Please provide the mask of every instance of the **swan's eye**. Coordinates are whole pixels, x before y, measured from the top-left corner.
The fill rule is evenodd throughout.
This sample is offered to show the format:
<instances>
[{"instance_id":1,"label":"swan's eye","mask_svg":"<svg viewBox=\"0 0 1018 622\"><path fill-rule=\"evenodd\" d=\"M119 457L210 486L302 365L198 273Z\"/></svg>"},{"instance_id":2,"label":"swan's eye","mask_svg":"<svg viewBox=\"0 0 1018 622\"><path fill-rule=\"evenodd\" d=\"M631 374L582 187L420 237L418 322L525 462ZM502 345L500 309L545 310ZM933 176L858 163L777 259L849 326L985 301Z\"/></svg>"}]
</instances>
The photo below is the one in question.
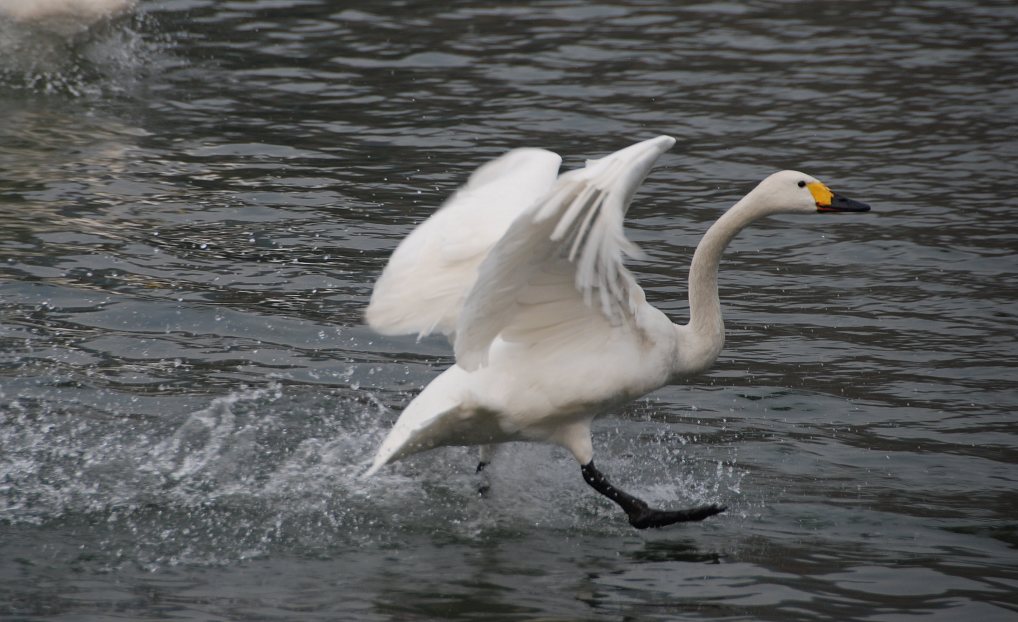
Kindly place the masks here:
<instances>
[{"instance_id":1,"label":"swan's eye","mask_svg":"<svg viewBox=\"0 0 1018 622\"><path fill-rule=\"evenodd\" d=\"M799 181L797 185L801 188L806 186L806 182L804 181Z\"/></svg>"}]
</instances>

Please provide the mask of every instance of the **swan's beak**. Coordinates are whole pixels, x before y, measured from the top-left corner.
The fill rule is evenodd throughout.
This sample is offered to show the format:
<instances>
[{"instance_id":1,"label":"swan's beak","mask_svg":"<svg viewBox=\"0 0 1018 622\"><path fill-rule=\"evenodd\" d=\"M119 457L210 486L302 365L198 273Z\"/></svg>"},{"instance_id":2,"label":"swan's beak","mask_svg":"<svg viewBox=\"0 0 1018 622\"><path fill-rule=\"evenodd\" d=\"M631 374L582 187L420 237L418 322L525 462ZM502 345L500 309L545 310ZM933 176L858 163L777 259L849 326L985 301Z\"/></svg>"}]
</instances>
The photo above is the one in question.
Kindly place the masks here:
<instances>
[{"instance_id":1,"label":"swan's beak","mask_svg":"<svg viewBox=\"0 0 1018 622\"><path fill-rule=\"evenodd\" d=\"M819 182L808 183L808 188L815 199L818 212L864 212L870 210L870 205L847 198L832 192L827 186Z\"/></svg>"},{"instance_id":2,"label":"swan's beak","mask_svg":"<svg viewBox=\"0 0 1018 622\"><path fill-rule=\"evenodd\" d=\"M865 212L871 209L869 205L834 193L828 205L817 204L818 212Z\"/></svg>"}]
</instances>

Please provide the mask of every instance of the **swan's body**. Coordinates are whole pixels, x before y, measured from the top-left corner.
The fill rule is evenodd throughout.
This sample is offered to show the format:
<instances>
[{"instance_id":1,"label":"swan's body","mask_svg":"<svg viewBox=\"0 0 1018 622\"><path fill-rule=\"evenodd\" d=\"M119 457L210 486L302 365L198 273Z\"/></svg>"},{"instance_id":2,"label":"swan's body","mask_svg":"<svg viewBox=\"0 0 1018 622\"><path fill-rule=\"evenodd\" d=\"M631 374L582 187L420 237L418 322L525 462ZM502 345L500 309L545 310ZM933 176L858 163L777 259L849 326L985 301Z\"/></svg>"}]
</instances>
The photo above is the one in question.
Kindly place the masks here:
<instances>
[{"instance_id":1,"label":"swan's body","mask_svg":"<svg viewBox=\"0 0 1018 622\"><path fill-rule=\"evenodd\" d=\"M386 334L443 332L453 340L457 361L407 406L377 453L369 474L404 456L443 445L484 445L523 440L555 443L568 449L582 466L586 481L625 509L635 527L659 526L685 520L698 520L724 510L714 505L677 512L660 512L615 488L594 468L590 429L595 417L681 377L701 372L715 361L724 343L724 329L717 292L717 271L722 251L735 234L749 223L768 214L861 211L868 207L836 196L811 176L787 170L769 177L713 224L696 250L689 276L690 323L678 326L645 300L644 293L622 262L624 254L634 255L638 250L624 237L623 219L632 196L658 157L675 143L673 138L662 136L635 145L556 178L560 158L546 150L516 150L481 168L450 202L408 236L393 255L375 289L366 316L371 327Z\"/></svg>"},{"instance_id":2,"label":"swan's body","mask_svg":"<svg viewBox=\"0 0 1018 622\"><path fill-rule=\"evenodd\" d=\"M102 19L114 17L131 9L135 4L135 0L0 0L0 16L6 16L19 22L36 24L69 34L88 27Z\"/></svg>"}]
</instances>

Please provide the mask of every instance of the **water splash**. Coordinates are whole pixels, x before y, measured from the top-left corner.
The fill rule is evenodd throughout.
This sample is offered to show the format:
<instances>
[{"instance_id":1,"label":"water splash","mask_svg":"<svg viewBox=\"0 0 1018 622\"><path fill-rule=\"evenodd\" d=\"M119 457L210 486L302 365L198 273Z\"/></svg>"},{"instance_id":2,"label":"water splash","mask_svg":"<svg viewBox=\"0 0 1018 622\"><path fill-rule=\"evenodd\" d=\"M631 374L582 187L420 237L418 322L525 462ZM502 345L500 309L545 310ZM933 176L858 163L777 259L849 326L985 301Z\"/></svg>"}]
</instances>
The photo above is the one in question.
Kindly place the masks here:
<instances>
[{"instance_id":1,"label":"water splash","mask_svg":"<svg viewBox=\"0 0 1018 622\"><path fill-rule=\"evenodd\" d=\"M141 466L141 470L161 474L173 482L183 482L200 477L213 482L235 480L244 461L251 458L256 450L255 441L256 428L253 424L238 426L233 407L246 402L280 399L281 389L277 383L266 388L258 389L249 389L214 399L208 408L190 414L182 425L168 438L157 443L150 451L151 461Z\"/></svg>"},{"instance_id":2,"label":"water splash","mask_svg":"<svg viewBox=\"0 0 1018 622\"><path fill-rule=\"evenodd\" d=\"M397 475L370 483L358 478L385 431L378 400L340 388L323 398L320 389L306 390L271 383L263 387L246 388L212 399L207 406L188 412L150 417L100 411L66 400L6 396L0 390L0 524L22 528L60 524L81 526L104 538L105 564L114 565L126 561L151 565L183 563L218 563L265 554L276 547L309 553L377 537L373 526L399 512L401 491L420 496L418 481Z\"/></svg>"},{"instance_id":3,"label":"water splash","mask_svg":"<svg viewBox=\"0 0 1018 622\"><path fill-rule=\"evenodd\" d=\"M0 397L0 523L23 529L61 524L86 531L102 542L100 563L112 567L128 562L152 569L173 564L221 564L277 552L315 557L362 545L397 546L402 538L477 539L532 529L628 534L632 531L616 508L586 488L572 459L563 451L541 445L513 444L500 451L490 472L491 494L478 498L474 448L447 448L414 456L369 479L360 478L394 417L377 397L362 389L336 388L323 395L320 387L287 386L274 382L212 398L201 408L151 417L96 411L70 401ZM597 439L611 475L652 502L670 506L733 499L743 474L729 459L692 461L671 438L647 439L602 429Z\"/></svg>"}]
</instances>

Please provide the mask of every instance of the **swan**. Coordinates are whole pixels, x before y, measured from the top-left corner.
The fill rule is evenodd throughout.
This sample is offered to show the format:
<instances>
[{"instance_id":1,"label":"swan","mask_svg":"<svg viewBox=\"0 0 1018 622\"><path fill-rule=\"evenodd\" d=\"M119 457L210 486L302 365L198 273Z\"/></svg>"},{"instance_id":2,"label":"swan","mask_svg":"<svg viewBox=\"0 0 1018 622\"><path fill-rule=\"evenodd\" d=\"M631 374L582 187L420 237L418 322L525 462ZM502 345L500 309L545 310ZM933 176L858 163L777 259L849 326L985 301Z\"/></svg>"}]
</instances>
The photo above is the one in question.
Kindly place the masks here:
<instances>
[{"instance_id":1,"label":"swan","mask_svg":"<svg viewBox=\"0 0 1018 622\"><path fill-rule=\"evenodd\" d=\"M72 33L79 29L83 29L105 18L113 17L129 10L135 5L136 0L0 0L0 14L19 22L41 24Z\"/></svg>"},{"instance_id":2,"label":"swan","mask_svg":"<svg viewBox=\"0 0 1018 622\"><path fill-rule=\"evenodd\" d=\"M490 462L496 444L512 441L548 442L565 448L575 457L586 483L619 506L638 529L702 520L726 510L716 503L680 510L660 510L615 486L594 465L591 426L596 417L678 379L707 370L718 357L725 339L717 283L721 254L735 235L749 224L768 215L868 211L870 206L835 193L811 175L788 170L770 175L712 224L695 250L689 272L689 323L676 325L645 299L644 292L623 264L624 256L639 257L639 249L624 235L623 220L634 193L661 154L676 143L671 136L657 136L558 176L560 156L542 149L516 149L476 170L462 189L399 244L376 283L365 316L370 327L381 334L447 334L453 345L457 363L438 376L405 408L381 444L365 477L407 455L446 445L481 445L479 472Z\"/></svg>"}]
</instances>

